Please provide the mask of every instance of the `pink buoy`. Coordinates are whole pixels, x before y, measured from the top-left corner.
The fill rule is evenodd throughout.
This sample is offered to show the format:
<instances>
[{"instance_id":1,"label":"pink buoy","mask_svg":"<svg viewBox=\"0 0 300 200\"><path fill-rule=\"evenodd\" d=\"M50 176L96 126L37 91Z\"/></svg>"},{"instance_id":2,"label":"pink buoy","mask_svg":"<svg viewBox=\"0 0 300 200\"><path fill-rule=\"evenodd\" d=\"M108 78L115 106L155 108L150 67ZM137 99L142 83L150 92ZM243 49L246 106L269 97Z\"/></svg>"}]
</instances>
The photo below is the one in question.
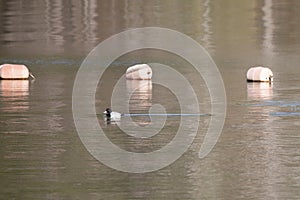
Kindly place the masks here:
<instances>
[{"instance_id":1,"label":"pink buoy","mask_svg":"<svg viewBox=\"0 0 300 200\"><path fill-rule=\"evenodd\" d=\"M127 69L126 74L126 79L133 80L151 80L152 76L152 70L149 65L145 64L138 64L133 66L132 66Z\"/></svg>"},{"instance_id":2,"label":"pink buoy","mask_svg":"<svg viewBox=\"0 0 300 200\"><path fill-rule=\"evenodd\" d=\"M271 70L269 68L265 67L257 66L259 67L254 67L250 68L247 72L247 81L258 82L272 82L273 80L273 74Z\"/></svg>"},{"instance_id":3,"label":"pink buoy","mask_svg":"<svg viewBox=\"0 0 300 200\"><path fill-rule=\"evenodd\" d=\"M4 65L0 65L0 79L28 79L30 75L31 76L32 76L29 71L27 67L25 65L15 64L2 64Z\"/></svg>"}]
</instances>

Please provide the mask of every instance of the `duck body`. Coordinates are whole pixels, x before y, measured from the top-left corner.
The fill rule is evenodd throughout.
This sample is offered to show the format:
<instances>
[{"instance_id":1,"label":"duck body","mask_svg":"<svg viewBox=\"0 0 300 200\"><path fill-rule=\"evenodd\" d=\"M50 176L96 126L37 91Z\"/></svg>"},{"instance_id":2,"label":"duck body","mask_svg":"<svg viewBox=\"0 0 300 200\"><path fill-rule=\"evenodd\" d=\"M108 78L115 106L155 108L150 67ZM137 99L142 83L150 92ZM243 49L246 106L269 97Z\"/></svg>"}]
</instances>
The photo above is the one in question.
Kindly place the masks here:
<instances>
[{"instance_id":1,"label":"duck body","mask_svg":"<svg viewBox=\"0 0 300 200\"><path fill-rule=\"evenodd\" d=\"M102 113L104 113L107 118L107 119L114 120L120 120L122 115L120 114L122 113L114 112L109 108L108 108Z\"/></svg>"}]
</instances>

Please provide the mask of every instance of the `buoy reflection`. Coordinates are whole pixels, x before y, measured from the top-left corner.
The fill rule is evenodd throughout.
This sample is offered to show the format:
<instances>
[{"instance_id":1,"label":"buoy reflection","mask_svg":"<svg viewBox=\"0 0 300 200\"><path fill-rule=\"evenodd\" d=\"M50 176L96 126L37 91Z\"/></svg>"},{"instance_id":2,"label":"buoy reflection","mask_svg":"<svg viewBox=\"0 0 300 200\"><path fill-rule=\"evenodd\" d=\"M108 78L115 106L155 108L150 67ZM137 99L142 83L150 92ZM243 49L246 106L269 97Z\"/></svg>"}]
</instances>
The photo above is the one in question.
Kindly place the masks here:
<instances>
[{"instance_id":1,"label":"buoy reflection","mask_svg":"<svg viewBox=\"0 0 300 200\"><path fill-rule=\"evenodd\" d=\"M20 112L28 110L29 106L28 102L29 90L29 81L27 80L1 80L0 83L0 95L3 103L2 104L1 109L2 111L11 112Z\"/></svg>"},{"instance_id":2,"label":"buoy reflection","mask_svg":"<svg viewBox=\"0 0 300 200\"><path fill-rule=\"evenodd\" d=\"M152 106L152 81L150 80L127 80L126 82L126 86L128 94L130 97L129 105L129 109L130 113L134 113L145 112L145 110L149 110ZM142 126L148 125L151 122L149 117L136 117L135 122Z\"/></svg>"},{"instance_id":3,"label":"buoy reflection","mask_svg":"<svg viewBox=\"0 0 300 200\"><path fill-rule=\"evenodd\" d=\"M247 91L248 99L251 100L267 100L272 99L273 95L273 84L266 82L250 82L252 83L247 83Z\"/></svg>"}]
</instances>

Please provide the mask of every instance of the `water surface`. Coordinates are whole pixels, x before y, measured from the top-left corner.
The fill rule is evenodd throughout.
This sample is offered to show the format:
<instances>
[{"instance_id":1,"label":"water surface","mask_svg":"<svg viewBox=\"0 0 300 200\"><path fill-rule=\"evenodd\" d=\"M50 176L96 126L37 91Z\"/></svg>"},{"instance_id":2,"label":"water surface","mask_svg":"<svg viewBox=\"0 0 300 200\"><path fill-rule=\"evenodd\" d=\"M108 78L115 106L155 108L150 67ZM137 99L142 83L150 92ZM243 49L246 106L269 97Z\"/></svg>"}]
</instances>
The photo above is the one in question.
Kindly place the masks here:
<instances>
[{"instance_id":1,"label":"water surface","mask_svg":"<svg viewBox=\"0 0 300 200\"><path fill-rule=\"evenodd\" d=\"M300 76L299 59L300 49L299 2L282 0L246 1L217 1L205 0L184 2L180 1L69 1L30 1L26 2L14 0L0 2L0 63L22 63L27 65L36 77L35 81L0 81L0 199L300 199L300 140L299 136L300 90ZM205 159L198 159L198 153L210 121L210 117L201 117L197 135L192 145L185 154L169 166L155 172L139 174L119 172L104 165L91 156L81 142L75 128L72 113L72 93L74 80L78 69L86 56L97 44L110 36L124 30L145 26L156 26L170 28L186 34L204 46L215 61L222 75L227 95L227 116L221 136L211 153ZM125 55L111 64L104 77L100 82L95 96L97 113L101 113L110 103L112 90L115 84L131 64L146 62L157 62L169 65L180 72L191 81L200 100L199 105L203 113L210 113L210 97L204 82L185 60L164 52L145 50ZM110 140L124 149L134 152L149 152L161 148L174 138L180 122L181 117L169 116L161 133L151 138L139 139L124 134L115 123L107 124L100 114L98 121ZM180 113L179 103L169 90L158 85L142 87L133 93L129 107L133 113L147 113L154 104L162 104L168 113ZM272 85L267 84L245 83L245 76L247 69L255 65L270 66L274 73L274 81ZM140 126L145 126L151 122L148 116L137 116L132 119ZM124 83L124 91L130 94L137 83ZM119 123L126 124L127 117ZM151 120L161 120L158 116ZM186 130L187 138L191 134Z\"/></svg>"}]
</instances>

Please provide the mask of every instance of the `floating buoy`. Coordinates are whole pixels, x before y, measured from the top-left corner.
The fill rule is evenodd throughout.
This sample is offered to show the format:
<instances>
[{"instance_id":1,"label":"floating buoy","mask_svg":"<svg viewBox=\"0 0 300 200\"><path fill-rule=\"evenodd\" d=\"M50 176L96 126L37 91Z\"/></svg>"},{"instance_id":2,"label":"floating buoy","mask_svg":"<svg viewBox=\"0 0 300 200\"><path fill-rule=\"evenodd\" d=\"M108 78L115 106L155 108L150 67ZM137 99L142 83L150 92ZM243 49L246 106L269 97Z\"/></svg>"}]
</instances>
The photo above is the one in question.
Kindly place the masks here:
<instances>
[{"instance_id":1,"label":"floating buoy","mask_svg":"<svg viewBox=\"0 0 300 200\"><path fill-rule=\"evenodd\" d=\"M127 69L126 72L126 79L133 80L150 80L152 77L152 70L149 65L145 64L138 64L133 66L132 66Z\"/></svg>"},{"instance_id":2,"label":"floating buoy","mask_svg":"<svg viewBox=\"0 0 300 200\"><path fill-rule=\"evenodd\" d=\"M30 73L28 69L25 65L15 64L2 64L4 65L0 65L0 79L28 79L30 75L33 79L35 77Z\"/></svg>"},{"instance_id":3,"label":"floating buoy","mask_svg":"<svg viewBox=\"0 0 300 200\"><path fill-rule=\"evenodd\" d=\"M269 68L258 66L259 67L254 67L250 68L247 72L247 81L254 82L272 82L273 80L273 74L271 70Z\"/></svg>"}]
</instances>

